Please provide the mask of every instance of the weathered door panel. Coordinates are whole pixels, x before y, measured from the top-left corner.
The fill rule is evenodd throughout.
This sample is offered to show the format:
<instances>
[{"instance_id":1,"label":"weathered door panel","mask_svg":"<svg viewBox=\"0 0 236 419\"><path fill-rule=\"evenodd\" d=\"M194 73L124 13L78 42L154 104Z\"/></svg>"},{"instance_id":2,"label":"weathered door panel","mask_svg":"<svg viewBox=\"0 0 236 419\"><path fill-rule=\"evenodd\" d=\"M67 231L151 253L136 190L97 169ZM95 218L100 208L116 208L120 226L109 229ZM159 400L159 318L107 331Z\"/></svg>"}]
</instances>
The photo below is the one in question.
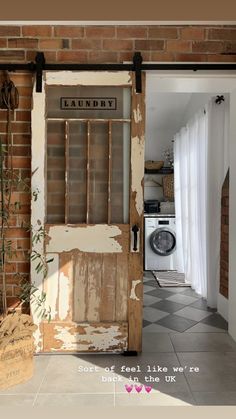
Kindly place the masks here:
<instances>
[{"instance_id":1,"label":"weathered door panel","mask_svg":"<svg viewBox=\"0 0 236 419\"><path fill-rule=\"evenodd\" d=\"M31 267L32 279L41 291L46 292L46 306L51 308L51 322L40 321L35 314L32 305L32 314L39 327L35 335L38 351L47 352L53 351L78 352L105 351L118 352L126 350L141 351L142 341L142 251L144 148L144 94L135 94L134 77L128 73L97 73L97 79L93 73L82 73L61 72L57 73L46 73L43 94L34 93L34 105L32 119L32 171L35 171L31 186L39 192L37 201L32 200L32 225L38 225L45 230L45 241L33 244L34 250L53 260L49 263L47 276L43 279L42 272L36 275L34 262ZM97 137L107 131L108 142L106 147L92 138L96 133L92 127L92 122L88 120L82 130L87 136L87 152L84 147L81 163L84 167L87 181L85 186L78 182L79 168L70 158L69 141L73 142L74 150L78 155L76 129L70 134L71 118L61 121L65 129L64 134L50 136L52 147L48 158L55 164L52 158L54 147L64 147L63 168L57 163L63 161L55 159L56 181L49 182L46 188L47 148L47 126L45 120L45 105L48 85L93 86L93 82L97 86L130 86L132 102L130 120L126 120L130 125L130 149L122 159L129 159L130 180L129 199L129 222L124 224L112 223L112 217L117 217L121 202L117 200L119 185L116 181L116 173L123 161L115 160L115 154L119 152L119 130L114 128L115 119L102 121L103 127ZM107 205L102 208L102 203L97 201L101 215L91 214L93 209L91 192L97 183L91 183L90 170L94 170L94 161L103 177L104 153L107 149L108 158L106 191L103 183L101 191L107 198ZM59 188L62 183L62 170L65 170L65 189L64 194L51 196L49 206L65 204L65 222L47 223L47 188ZM69 223L71 203L76 202L84 212L87 209L83 224ZM132 230L133 225L138 225L138 246L135 251ZM107 223L90 223L94 217L104 217L104 208L107 215ZM81 189L80 202L76 201L76 188L69 190L74 185ZM71 167L74 171L72 182L68 174ZM60 210L56 215L55 220L61 216ZM143 75L143 89L146 84ZM95 180L100 176L98 171Z\"/></svg>"}]
</instances>

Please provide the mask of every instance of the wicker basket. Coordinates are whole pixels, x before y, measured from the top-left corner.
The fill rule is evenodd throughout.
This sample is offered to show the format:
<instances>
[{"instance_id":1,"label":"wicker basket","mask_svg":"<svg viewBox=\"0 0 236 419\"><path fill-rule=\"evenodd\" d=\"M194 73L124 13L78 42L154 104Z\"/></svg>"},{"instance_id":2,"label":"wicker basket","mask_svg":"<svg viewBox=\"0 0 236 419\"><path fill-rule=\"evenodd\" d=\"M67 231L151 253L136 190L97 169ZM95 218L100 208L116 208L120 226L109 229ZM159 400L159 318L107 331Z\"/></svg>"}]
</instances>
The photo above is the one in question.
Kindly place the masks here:
<instances>
[{"instance_id":1,"label":"wicker basket","mask_svg":"<svg viewBox=\"0 0 236 419\"><path fill-rule=\"evenodd\" d=\"M174 200L174 175L172 174L168 174L170 175L163 176L163 192L165 199L170 200Z\"/></svg>"},{"instance_id":2,"label":"wicker basket","mask_svg":"<svg viewBox=\"0 0 236 419\"><path fill-rule=\"evenodd\" d=\"M163 167L164 163L164 161L155 161L149 160L145 162L145 169L150 170L159 170Z\"/></svg>"}]
</instances>

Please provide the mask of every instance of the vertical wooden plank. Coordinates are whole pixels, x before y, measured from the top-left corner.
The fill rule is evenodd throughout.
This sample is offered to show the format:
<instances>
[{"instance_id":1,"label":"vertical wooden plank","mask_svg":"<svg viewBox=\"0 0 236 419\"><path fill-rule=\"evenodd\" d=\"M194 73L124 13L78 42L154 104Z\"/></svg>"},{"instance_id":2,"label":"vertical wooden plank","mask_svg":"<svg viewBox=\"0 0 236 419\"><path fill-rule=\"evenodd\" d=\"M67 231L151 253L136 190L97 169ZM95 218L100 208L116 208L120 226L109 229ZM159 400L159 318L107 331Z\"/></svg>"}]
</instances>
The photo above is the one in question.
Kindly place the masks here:
<instances>
[{"instance_id":1,"label":"vertical wooden plank","mask_svg":"<svg viewBox=\"0 0 236 419\"><path fill-rule=\"evenodd\" d=\"M112 122L110 121L108 121L108 224L112 223L111 222L111 183L112 165Z\"/></svg>"},{"instance_id":2,"label":"vertical wooden plank","mask_svg":"<svg viewBox=\"0 0 236 419\"><path fill-rule=\"evenodd\" d=\"M103 254L102 278L101 294L100 313L100 321L115 321L116 299L116 276L117 260L115 254L107 255L109 254Z\"/></svg>"},{"instance_id":3,"label":"vertical wooden plank","mask_svg":"<svg viewBox=\"0 0 236 419\"><path fill-rule=\"evenodd\" d=\"M135 223L140 228L140 248L138 253L130 253L129 258L129 273L128 296L128 311L129 333L129 341L128 346L129 350L142 351L142 323L143 301L143 189L144 167L144 146L145 124L145 75L143 72L142 77L142 94L136 94L135 89L135 74L132 75L132 110L131 133L131 176L130 211L130 230Z\"/></svg>"},{"instance_id":4,"label":"vertical wooden plank","mask_svg":"<svg viewBox=\"0 0 236 419\"><path fill-rule=\"evenodd\" d=\"M69 184L68 180L69 172L69 123L67 119L65 122L65 224L68 224L69 208L68 202L69 200Z\"/></svg>"},{"instance_id":5,"label":"vertical wooden plank","mask_svg":"<svg viewBox=\"0 0 236 419\"><path fill-rule=\"evenodd\" d=\"M58 299L59 309L58 307L59 320L64 321L72 321L72 312L73 300L72 296L73 290L73 262L71 253L61 253L59 256L59 292Z\"/></svg>"},{"instance_id":6,"label":"vertical wooden plank","mask_svg":"<svg viewBox=\"0 0 236 419\"><path fill-rule=\"evenodd\" d=\"M90 138L91 124L89 120L87 123L87 167L86 172L87 180L86 178L87 190L87 204L86 219L86 223L89 224L89 214L90 196Z\"/></svg>"},{"instance_id":7,"label":"vertical wooden plank","mask_svg":"<svg viewBox=\"0 0 236 419\"><path fill-rule=\"evenodd\" d=\"M128 295L128 283L129 279L128 270L128 258L127 254L117 254L117 266L116 289L116 312L115 317L116 321L126 321L128 316L128 301L127 303Z\"/></svg>"},{"instance_id":8,"label":"vertical wooden plank","mask_svg":"<svg viewBox=\"0 0 236 419\"><path fill-rule=\"evenodd\" d=\"M86 254L76 253L74 257L74 282L73 305L73 321L77 322L82 321L82 322L86 321L86 316L87 294L87 284L88 286L87 277L87 258Z\"/></svg>"},{"instance_id":9,"label":"vertical wooden plank","mask_svg":"<svg viewBox=\"0 0 236 419\"><path fill-rule=\"evenodd\" d=\"M102 254L98 254L90 253L88 256L88 274L87 279L88 283L87 294L87 321L92 322L96 321L100 321L100 313L101 293L101 289L102 267Z\"/></svg>"}]
</instances>

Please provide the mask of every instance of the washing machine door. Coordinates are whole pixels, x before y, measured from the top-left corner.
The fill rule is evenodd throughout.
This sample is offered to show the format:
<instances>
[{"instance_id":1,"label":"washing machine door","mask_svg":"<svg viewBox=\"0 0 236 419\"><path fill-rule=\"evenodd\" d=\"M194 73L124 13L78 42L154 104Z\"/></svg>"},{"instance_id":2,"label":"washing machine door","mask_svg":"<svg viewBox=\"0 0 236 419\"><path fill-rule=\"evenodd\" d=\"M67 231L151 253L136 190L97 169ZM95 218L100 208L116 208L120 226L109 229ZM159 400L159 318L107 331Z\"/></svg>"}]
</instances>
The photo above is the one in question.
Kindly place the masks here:
<instances>
[{"instance_id":1,"label":"washing machine door","mask_svg":"<svg viewBox=\"0 0 236 419\"><path fill-rule=\"evenodd\" d=\"M154 253L155 253L160 256L166 256L170 255L175 251L176 245L176 238L175 233L171 229L165 228L157 228L150 236L150 245Z\"/></svg>"}]
</instances>

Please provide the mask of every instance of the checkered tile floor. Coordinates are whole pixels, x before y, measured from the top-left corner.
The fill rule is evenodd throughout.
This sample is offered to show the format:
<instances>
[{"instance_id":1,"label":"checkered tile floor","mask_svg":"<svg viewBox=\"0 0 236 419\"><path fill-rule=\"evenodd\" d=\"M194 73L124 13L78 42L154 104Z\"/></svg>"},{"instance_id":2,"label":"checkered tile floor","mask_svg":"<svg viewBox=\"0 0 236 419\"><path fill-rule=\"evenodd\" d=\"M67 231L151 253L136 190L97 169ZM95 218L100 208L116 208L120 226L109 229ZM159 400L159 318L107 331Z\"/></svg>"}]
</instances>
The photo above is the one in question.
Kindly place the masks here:
<instances>
[{"instance_id":1,"label":"checkered tile floor","mask_svg":"<svg viewBox=\"0 0 236 419\"><path fill-rule=\"evenodd\" d=\"M191 288L179 287L172 287L160 288L156 280L150 271L144 271L144 298L143 321L143 332L150 332L170 333L177 332L225 332L228 327L227 322L213 309L208 308L205 300L199 295L194 292Z\"/></svg>"}]
</instances>

